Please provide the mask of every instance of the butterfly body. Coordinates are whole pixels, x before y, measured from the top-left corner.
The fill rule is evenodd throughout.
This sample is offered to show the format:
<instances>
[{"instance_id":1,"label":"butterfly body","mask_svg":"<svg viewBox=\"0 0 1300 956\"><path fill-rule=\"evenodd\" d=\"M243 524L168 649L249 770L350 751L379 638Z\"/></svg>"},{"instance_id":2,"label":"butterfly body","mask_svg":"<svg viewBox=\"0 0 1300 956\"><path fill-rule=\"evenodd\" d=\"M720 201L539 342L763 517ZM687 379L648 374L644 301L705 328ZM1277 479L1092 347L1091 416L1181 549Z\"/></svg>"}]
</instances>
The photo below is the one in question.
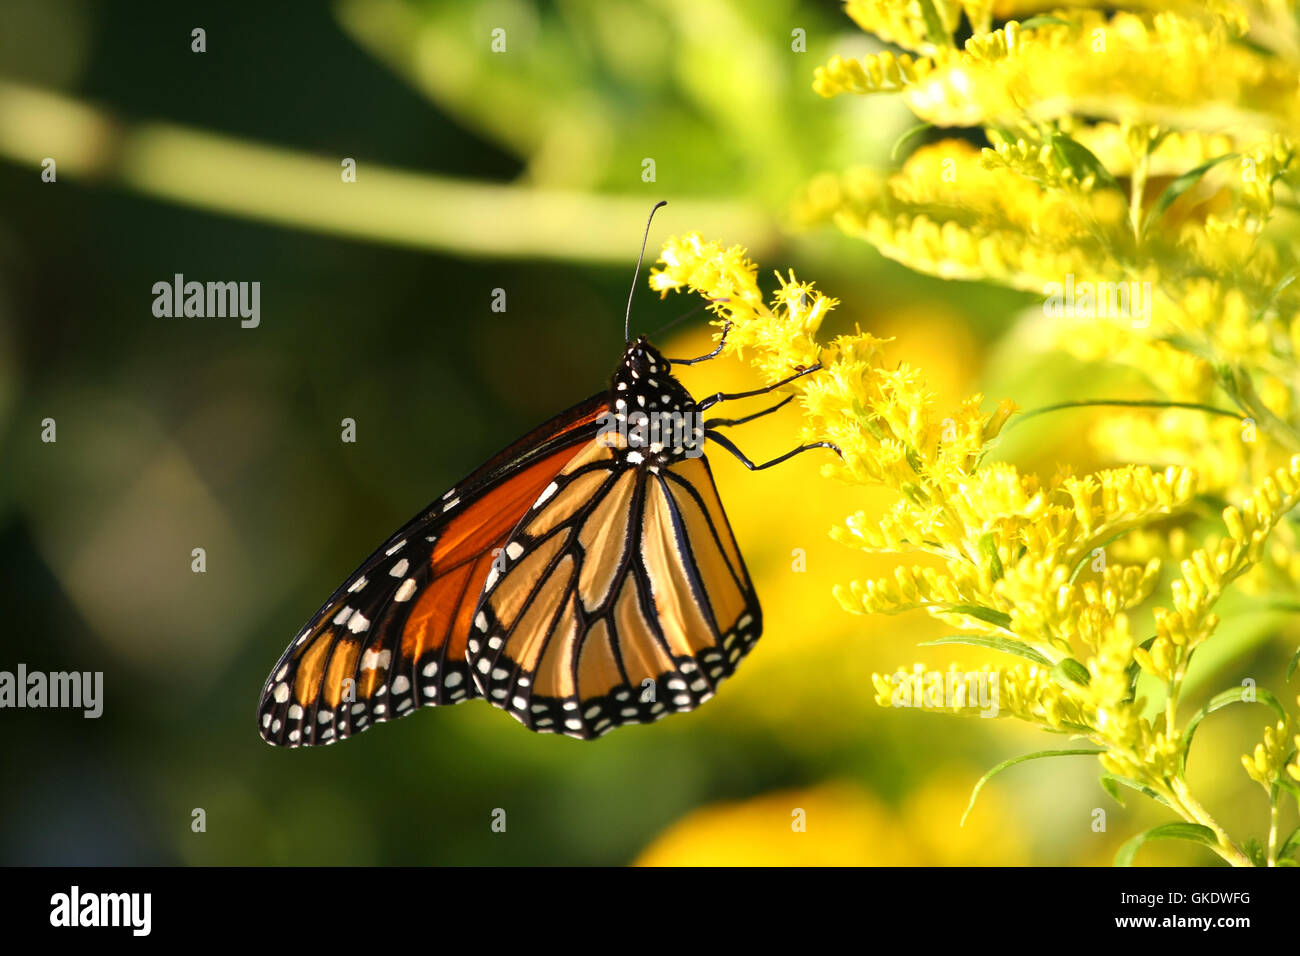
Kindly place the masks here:
<instances>
[{"instance_id":1,"label":"butterfly body","mask_svg":"<svg viewBox=\"0 0 1300 956\"><path fill-rule=\"evenodd\" d=\"M557 416L500 453L395 533L345 581L283 654L264 686L259 711L260 734L273 745L324 745L418 709L483 697L534 730L591 739L628 722L648 722L695 707L712 696L761 634L761 610L703 454L705 429L701 406L672 374L671 365L643 336L627 345L607 390Z\"/></svg>"}]
</instances>

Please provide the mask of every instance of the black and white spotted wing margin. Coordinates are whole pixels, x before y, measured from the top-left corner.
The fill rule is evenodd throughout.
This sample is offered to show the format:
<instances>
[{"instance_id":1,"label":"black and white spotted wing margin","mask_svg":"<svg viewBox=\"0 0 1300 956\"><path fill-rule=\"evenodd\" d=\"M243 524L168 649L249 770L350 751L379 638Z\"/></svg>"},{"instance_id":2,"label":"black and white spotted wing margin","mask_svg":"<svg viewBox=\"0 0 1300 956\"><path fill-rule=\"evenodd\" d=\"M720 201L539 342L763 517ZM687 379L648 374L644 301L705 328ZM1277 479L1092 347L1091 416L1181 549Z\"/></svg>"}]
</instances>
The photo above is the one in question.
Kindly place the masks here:
<instances>
[{"instance_id":1,"label":"black and white spotted wing margin","mask_svg":"<svg viewBox=\"0 0 1300 956\"><path fill-rule=\"evenodd\" d=\"M261 734L269 743L293 747L332 743L379 723L410 714L422 707L455 704L479 696L466 659L466 643L489 569L507 544L509 536L542 491L596 432L596 418L608 404L602 395L567 410L506 449L409 522L375 551L317 612L281 656L264 685L257 715Z\"/></svg>"}]
</instances>

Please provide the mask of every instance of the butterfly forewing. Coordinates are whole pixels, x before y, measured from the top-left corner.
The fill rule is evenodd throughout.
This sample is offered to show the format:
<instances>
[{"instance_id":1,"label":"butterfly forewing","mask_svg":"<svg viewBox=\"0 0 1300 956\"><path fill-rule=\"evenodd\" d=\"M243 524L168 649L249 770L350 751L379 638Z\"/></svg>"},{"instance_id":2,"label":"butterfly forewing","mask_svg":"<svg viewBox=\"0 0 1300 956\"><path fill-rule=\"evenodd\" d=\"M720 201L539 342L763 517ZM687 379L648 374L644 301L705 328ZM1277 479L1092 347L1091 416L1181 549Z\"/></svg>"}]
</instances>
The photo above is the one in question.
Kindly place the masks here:
<instances>
[{"instance_id":1,"label":"butterfly forewing","mask_svg":"<svg viewBox=\"0 0 1300 956\"><path fill-rule=\"evenodd\" d=\"M506 545L506 571L489 575L468 647L472 674L481 693L531 729L586 738L601 735L624 723L653 721L671 712L691 710L713 695L762 632L759 605L720 502L706 459L687 457L659 469L628 465L619 448L595 439L572 460L540 497Z\"/></svg>"},{"instance_id":2,"label":"butterfly forewing","mask_svg":"<svg viewBox=\"0 0 1300 956\"><path fill-rule=\"evenodd\" d=\"M292 746L328 743L426 706L456 703L479 695L466 661L467 641L485 582L495 562L502 564L512 531L546 487L596 432L596 419L608 405L601 394L552 419L492 459L388 539L338 589L285 651L265 684L259 708L259 728L267 742Z\"/></svg>"}]
</instances>

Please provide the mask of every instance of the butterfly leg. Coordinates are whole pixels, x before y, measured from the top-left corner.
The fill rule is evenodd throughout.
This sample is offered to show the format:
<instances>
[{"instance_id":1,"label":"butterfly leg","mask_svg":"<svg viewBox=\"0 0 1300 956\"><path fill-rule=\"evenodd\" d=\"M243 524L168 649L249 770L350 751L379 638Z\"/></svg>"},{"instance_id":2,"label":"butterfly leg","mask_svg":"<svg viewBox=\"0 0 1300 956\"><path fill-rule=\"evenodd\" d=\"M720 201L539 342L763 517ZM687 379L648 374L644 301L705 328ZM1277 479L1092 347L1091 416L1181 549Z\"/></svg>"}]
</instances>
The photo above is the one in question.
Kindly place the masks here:
<instances>
[{"instance_id":1,"label":"butterfly leg","mask_svg":"<svg viewBox=\"0 0 1300 956\"><path fill-rule=\"evenodd\" d=\"M724 401L741 399L765 394L790 383L804 376L820 370L822 366L818 363L801 370L786 378L761 388L738 393L726 393L720 392L708 397L697 403L698 410L703 411L720 402Z\"/></svg>"},{"instance_id":2,"label":"butterfly leg","mask_svg":"<svg viewBox=\"0 0 1300 956\"><path fill-rule=\"evenodd\" d=\"M842 453L836 445L830 442L818 442L802 445L776 458L761 464L755 464L728 439L716 432L707 431L707 437L727 450L751 471L762 470L781 463L801 453L817 448L830 448L842 457Z\"/></svg>"},{"instance_id":3,"label":"butterfly leg","mask_svg":"<svg viewBox=\"0 0 1300 956\"><path fill-rule=\"evenodd\" d=\"M734 419L708 419L703 423L706 429L744 424L777 411L794 399L795 395L789 395L773 406L743 417Z\"/></svg>"},{"instance_id":4,"label":"butterfly leg","mask_svg":"<svg viewBox=\"0 0 1300 956\"><path fill-rule=\"evenodd\" d=\"M667 359L671 364L678 365L694 365L711 359L716 357L720 354L724 347L727 336L731 328L731 324L729 321L724 327L721 336L715 349L710 353L691 359ZM725 300L714 300L716 301L727 301Z\"/></svg>"}]
</instances>

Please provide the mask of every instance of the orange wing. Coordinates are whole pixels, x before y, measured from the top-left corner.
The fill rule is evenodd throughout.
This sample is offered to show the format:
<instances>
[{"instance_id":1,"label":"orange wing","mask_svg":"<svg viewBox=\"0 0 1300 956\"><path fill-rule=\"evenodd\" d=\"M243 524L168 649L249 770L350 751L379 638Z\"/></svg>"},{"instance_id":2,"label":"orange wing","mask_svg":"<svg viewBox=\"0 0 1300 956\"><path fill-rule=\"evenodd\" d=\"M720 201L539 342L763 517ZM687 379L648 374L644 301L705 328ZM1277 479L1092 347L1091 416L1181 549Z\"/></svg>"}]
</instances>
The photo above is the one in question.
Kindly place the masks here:
<instances>
[{"instance_id":1,"label":"orange wing","mask_svg":"<svg viewBox=\"0 0 1300 956\"><path fill-rule=\"evenodd\" d=\"M471 672L483 696L532 729L591 739L627 722L650 722L672 712L689 711L712 696L761 634L761 611L705 458L683 459L662 469L629 467L599 441L593 441L569 462L515 531L506 547L506 571L489 575L468 647Z\"/></svg>"},{"instance_id":2,"label":"orange wing","mask_svg":"<svg viewBox=\"0 0 1300 956\"><path fill-rule=\"evenodd\" d=\"M391 536L343 583L284 652L264 686L258 716L260 733L271 744L294 746L328 744L380 722L407 715L422 706L453 704L479 695L466 663L467 641L483 585L496 558L500 567L512 530L581 447L596 434L598 417L609 406L603 393L559 415L504 450Z\"/></svg>"}]
</instances>

